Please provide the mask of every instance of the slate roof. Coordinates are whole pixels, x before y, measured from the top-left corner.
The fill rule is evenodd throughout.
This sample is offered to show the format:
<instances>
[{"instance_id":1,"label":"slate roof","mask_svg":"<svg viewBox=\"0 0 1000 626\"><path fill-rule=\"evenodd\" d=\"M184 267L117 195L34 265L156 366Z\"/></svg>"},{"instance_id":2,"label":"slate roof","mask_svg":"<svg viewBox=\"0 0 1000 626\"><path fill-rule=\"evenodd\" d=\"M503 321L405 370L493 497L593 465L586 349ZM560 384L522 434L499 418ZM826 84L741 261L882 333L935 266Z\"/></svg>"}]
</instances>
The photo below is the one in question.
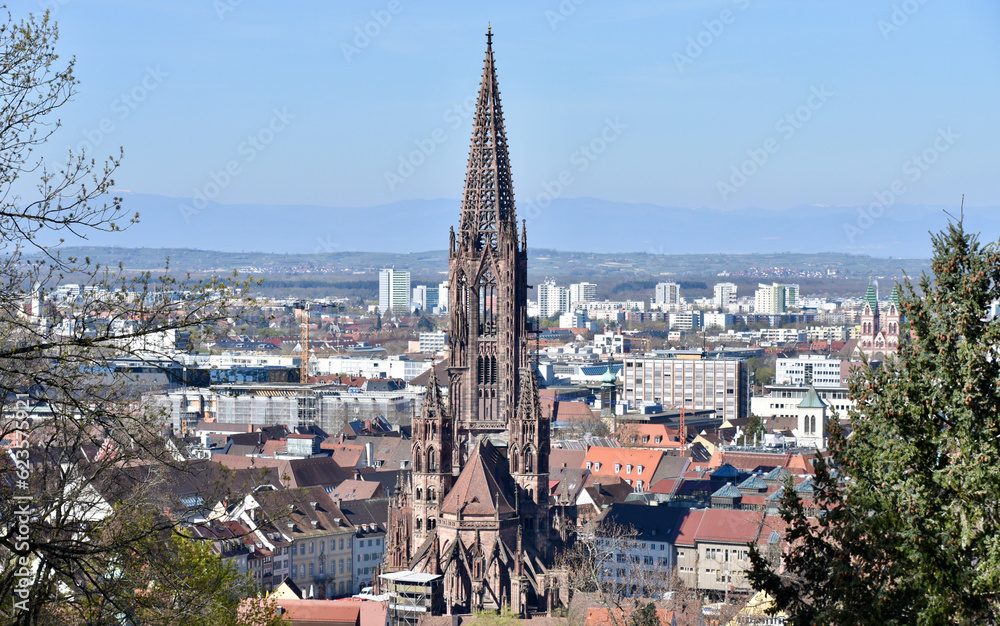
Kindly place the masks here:
<instances>
[{"instance_id":1,"label":"slate roof","mask_svg":"<svg viewBox=\"0 0 1000 626\"><path fill-rule=\"evenodd\" d=\"M740 472L732 465L728 463L724 463L711 474L713 479L734 479L738 477Z\"/></svg>"},{"instance_id":2,"label":"slate roof","mask_svg":"<svg viewBox=\"0 0 1000 626\"><path fill-rule=\"evenodd\" d=\"M455 483L442 504L442 512L454 515L471 516L492 516L498 513L502 515L514 513L515 509L505 496L510 480L505 461L499 451L487 439L479 442Z\"/></svg>"},{"instance_id":3,"label":"slate roof","mask_svg":"<svg viewBox=\"0 0 1000 626\"><path fill-rule=\"evenodd\" d=\"M750 476L740 483L739 482L738 488L742 490L753 490L757 491L766 490L768 486L764 480L760 475L755 474Z\"/></svg>"},{"instance_id":4,"label":"slate roof","mask_svg":"<svg viewBox=\"0 0 1000 626\"><path fill-rule=\"evenodd\" d=\"M711 498L742 498L742 492L735 486L731 483L727 483L727 484L712 494Z\"/></svg>"}]
</instances>

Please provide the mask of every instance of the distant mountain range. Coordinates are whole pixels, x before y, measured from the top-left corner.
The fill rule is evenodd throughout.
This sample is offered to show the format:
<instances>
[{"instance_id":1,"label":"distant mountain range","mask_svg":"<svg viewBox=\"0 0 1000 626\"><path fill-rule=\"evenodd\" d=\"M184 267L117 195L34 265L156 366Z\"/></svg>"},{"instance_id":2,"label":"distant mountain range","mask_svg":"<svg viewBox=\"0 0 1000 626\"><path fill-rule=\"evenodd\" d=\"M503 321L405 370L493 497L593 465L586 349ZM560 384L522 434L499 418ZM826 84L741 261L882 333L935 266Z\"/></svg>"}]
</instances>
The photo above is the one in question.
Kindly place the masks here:
<instances>
[{"instance_id":1,"label":"distant mountain range","mask_svg":"<svg viewBox=\"0 0 1000 626\"><path fill-rule=\"evenodd\" d=\"M932 252L928 231L938 231L947 224L946 210L957 215L955 207L893 205L874 218L862 213L864 207L803 206L781 211L754 208L726 211L616 202L587 198L558 198L547 208L519 207L519 217L528 218L528 247L600 253L641 252L654 254L793 253L835 252L899 258L928 258ZM362 250L413 252L446 248L449 228L459 220L459 200L410 200L372 207L331 207L294 205L206 204L195 206L190 199L125 193L125 206L129 212L140 212L141 222L122 234L95 234L86 241L67 240L66 245L111 246L134 248L187 248L228 252L258 252L296 254L332 253ZM965 209L966 229L981 232L983 241L995 241L1000 233L1000 207L977 207Z\"/></svg>"}]
</instances>

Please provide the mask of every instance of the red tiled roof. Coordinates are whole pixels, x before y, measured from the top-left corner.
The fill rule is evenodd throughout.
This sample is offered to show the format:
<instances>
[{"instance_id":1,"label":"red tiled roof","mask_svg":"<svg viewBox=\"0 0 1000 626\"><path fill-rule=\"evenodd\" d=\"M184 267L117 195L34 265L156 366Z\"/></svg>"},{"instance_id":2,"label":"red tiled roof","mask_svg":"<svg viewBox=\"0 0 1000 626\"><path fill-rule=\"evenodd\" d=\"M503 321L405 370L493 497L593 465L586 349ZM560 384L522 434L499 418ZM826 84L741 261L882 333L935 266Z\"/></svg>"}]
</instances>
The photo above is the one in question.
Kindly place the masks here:
<instances>
[{"instance_id":1,"label":"red tiled roof","mask_svg":"<svg viewBox=\"0 0 1000 626\"><path fill-rule=\"evenodd\" d=\"M515 509L506 498L503 477L499 475L499 452L487 441L479 445L457 479L442 505L442 512L457 515L482 516L492 516L498 512L502 514L512 513Z\"/></svg>"},{"instance_id":2,"label":"red tiled roof","mask_svg":"<svg viewBox=\"0 0 1000 626\"><path fill-rule=\"evenodd\" d=\"M624 448L613 448L597 446L591 446L588 450L582 467L586 469L589 462L592 474L607 476L616 476L633 480L643 480L647 482L651 479L665 452L654 450L647 450ZM615 470L616 464L620 465L618 473ZM639 466L642 466L642 475L639 474ZM627 471L631 464L631 472Z\"/></svg>"}]
</instances>

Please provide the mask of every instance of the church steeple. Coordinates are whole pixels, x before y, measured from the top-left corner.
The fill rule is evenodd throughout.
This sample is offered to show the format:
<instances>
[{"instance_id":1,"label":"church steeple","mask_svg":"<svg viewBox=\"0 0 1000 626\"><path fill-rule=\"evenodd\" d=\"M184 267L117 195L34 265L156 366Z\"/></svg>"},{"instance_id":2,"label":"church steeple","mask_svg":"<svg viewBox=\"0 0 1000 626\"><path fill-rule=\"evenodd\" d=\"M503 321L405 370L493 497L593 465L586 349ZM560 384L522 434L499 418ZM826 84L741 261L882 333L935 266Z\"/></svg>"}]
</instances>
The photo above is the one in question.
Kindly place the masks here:
<instances>
[{"instance_id":1,"label":"church steeple","mask_svg":"<svg viewBox=\"0 0 1000 626\"><path fill-rule=\"evenodd\" d=\"M504 229L510 228L516 231L516 220L509 160L502 110L492 48L492 29L487 34L487 50L476 110L462 204L459 245L479 250L489 247L497 248L499 236Z\"/></svg>"}]
</instances>

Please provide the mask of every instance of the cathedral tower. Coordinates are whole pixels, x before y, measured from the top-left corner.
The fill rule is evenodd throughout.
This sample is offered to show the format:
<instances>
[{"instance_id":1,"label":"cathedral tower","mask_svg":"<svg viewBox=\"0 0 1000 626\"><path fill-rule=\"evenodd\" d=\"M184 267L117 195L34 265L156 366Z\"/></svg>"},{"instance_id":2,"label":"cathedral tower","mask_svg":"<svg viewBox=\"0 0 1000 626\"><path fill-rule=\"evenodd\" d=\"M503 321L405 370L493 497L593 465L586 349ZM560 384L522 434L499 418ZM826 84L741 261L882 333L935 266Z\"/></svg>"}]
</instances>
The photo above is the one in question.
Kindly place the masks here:
<instances>
[{"instance_id":1,"label":"cathedral tower","mask_svg":"<svg viewBox=\"0 0 1000 626\"><path fill-rule=\"evenodd\" d=\"M486 58L476 109L458 232L452 231L449 254L449 400L458 442L465 442L481 434L503 432L514 417L521 373L527 359L524 341L526 325L527 258L524 232L518 237L509 158L491 42L492 34L488 34ZM461 465L469 447L456 446L456 467Z\"/></svg>"},{"instance_id":2,"label":"cathedral tower","mask_svg":"<svg viewBox=\"0 0 1000 626\"><path fill-rule=\"evenodd\" d=\"M527 297L526 228L518 233L508 152L492 48L492 35L488 32L485 64L477 102L458 230L451 230L449 248L449 355L446 363L447 381L439 381L432 369L420 415L413 418L412 477L408 500L397 496L396 507L410 507L410 515L391 510L389 540L406 546L389 545L386 571L396 570L408 553L407 570L441 575L445 612L459 613L510 606L519 615L548 608L550 588L548 578L550 421L542 417L537 383L528 354L526 319Z\"/></svg>"}]
</instances>

